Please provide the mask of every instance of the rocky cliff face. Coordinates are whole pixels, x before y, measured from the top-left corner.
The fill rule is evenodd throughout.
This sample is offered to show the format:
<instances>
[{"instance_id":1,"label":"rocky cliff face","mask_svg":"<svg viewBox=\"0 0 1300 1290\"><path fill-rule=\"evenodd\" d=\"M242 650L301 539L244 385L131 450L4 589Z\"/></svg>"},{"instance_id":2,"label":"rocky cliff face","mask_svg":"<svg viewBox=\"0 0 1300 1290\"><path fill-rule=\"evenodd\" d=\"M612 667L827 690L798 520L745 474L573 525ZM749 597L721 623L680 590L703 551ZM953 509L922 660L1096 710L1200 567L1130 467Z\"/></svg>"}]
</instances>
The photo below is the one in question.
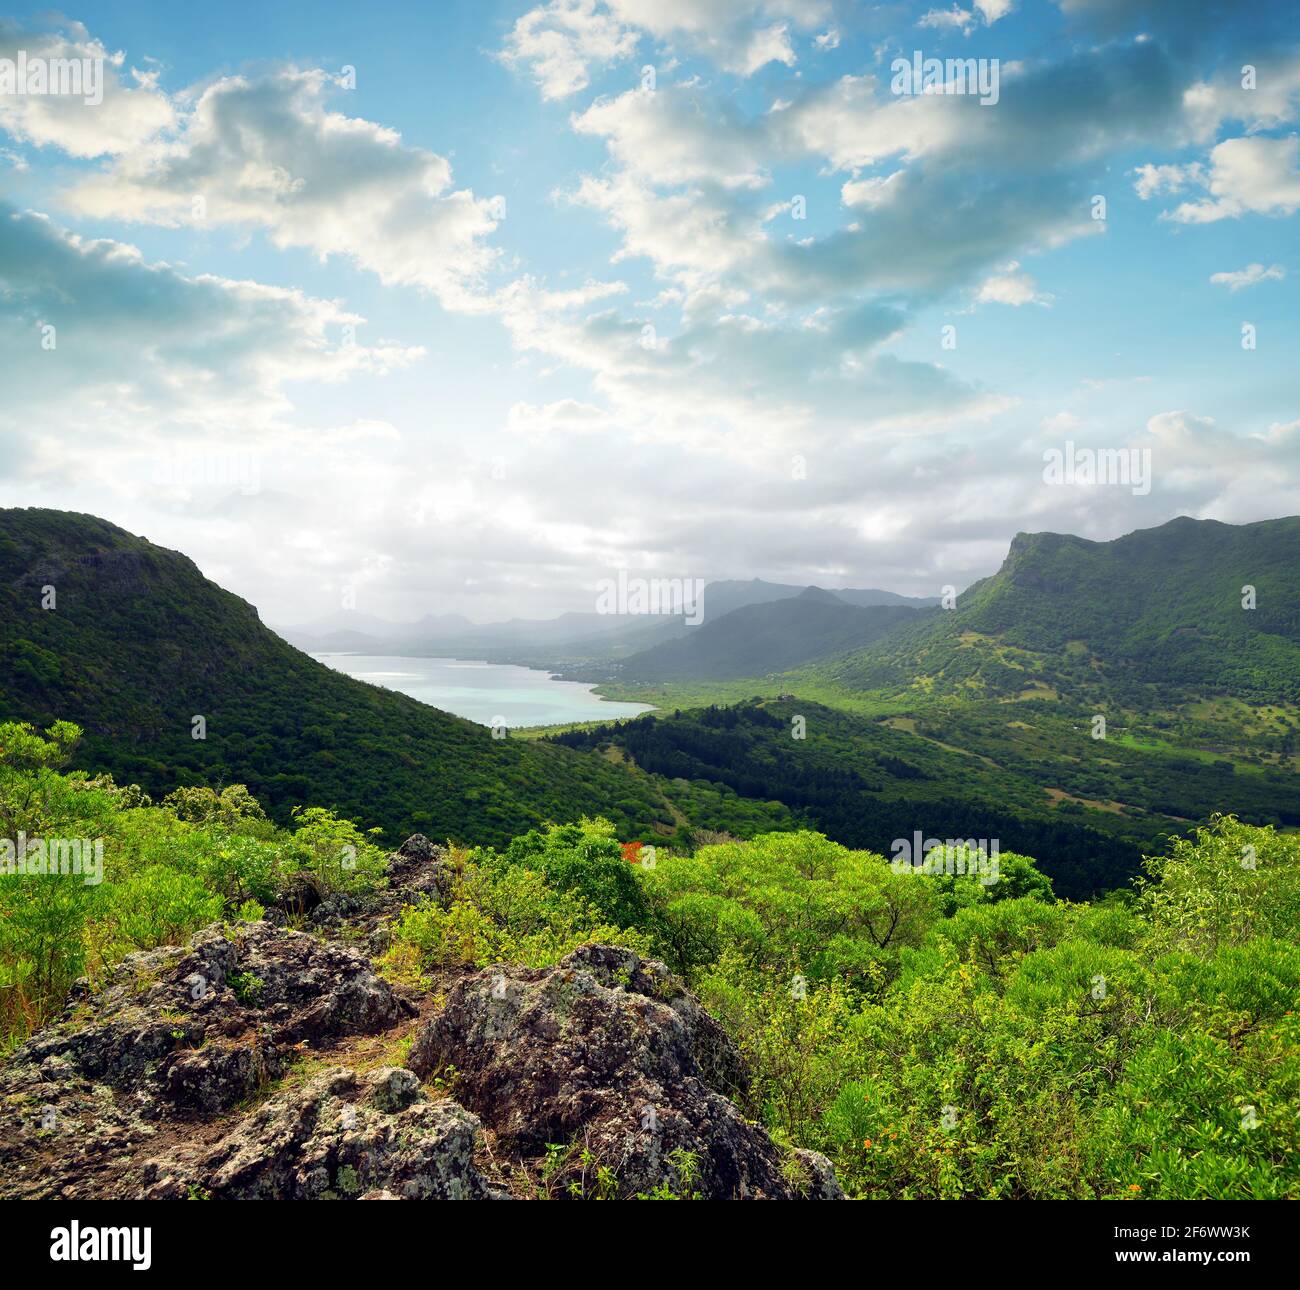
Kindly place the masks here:
<instances>
[{"instance_id":1,"label":"rocky cliff face","mask_svg":"<svg viewBox=\"0 0 1300 1290\"><path fill-rule=\"evenodd\" d=\"M130 955L97 993L79 984L59 1022L34 1036L0 1068L0 1197L307 1199L503 1199L537 1195L540 1161L549 1160L547 1189L586 1194L588 1175L603 1170L602 1186L628 1197L662 1187L710 1198L837 1198L841 1194L828 1161L812 1152L784 1152L729 1099L744 1092L744 1067L726 1035L664 966L617 947L587 945L550 969L495 968L463 974L429 997L396 988L377 975L359 944L383 944L383 918L419 893L438 899L447 889L445 857L423 838L414 838L392 859L391 886L375 907L353 910L324 905L309 911L314 932L293 931L270 921L207 927L187 945Z\"/></svg>"}]
</instances>

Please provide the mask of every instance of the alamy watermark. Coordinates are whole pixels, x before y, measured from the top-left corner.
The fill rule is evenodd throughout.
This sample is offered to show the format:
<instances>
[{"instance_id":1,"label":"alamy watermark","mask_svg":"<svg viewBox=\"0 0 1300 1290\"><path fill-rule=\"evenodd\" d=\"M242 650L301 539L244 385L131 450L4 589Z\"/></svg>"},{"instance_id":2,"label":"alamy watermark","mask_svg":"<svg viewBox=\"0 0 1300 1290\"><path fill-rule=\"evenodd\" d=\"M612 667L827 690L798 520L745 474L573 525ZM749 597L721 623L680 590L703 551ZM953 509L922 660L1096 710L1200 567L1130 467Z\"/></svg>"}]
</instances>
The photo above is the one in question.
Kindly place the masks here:
<instances>
[{"instance_id":1,"label":"alamy watermark","mask_svg":"<svg viewBox=\"0 0 1300 1290\"><path fill-rule=\"evenodd\" d=\"M992 886L999 881L999 839L947 839L925 838L921 830L916 830L911 838L896 838L891 844L892 859L891 868L897 874L964 876L974 877L984 886Z\"/></svg>"},{"instance_id":2,"label":"alamy watermark","mask_svg":"<svg viewBox=\"0 0 1300 1290\"><path fill-rule=\"evenodd\" d=\"M84 1227L75 1219L65 1226L51 1228L50 1260L54 1262L129 1262L134 1270L148 1270L151 1266L152 1227L113 1227L88 1225Z\"/></svg>"},{"instance_id":3,"label":"alamy watermark","mask_svg":"<svg viewBox=\"0 0 1300 1290\"><path fill-rule=\"evenodd\" d=\"M81 876L84 885L98 886L103 880L103 841L78 838L31 838L20 830L16 839L0 838L0 876Z\"/></svg>"},{"instance_id":4,"label":"alamy watermark","mask_svg":"<svg viewBox=\"0 0 1300 1290\"><path fill-rule=\"evenodd\" d=\"M976 95L983 106L996 105L1000 96L1000 60L983 58L925 58L920 50L914 51L911 60L900 56L891 62L891 92L896 95Z\"/></svg>"},{"instance_id":5,"label":"alamy watermark","mask_svg":"<svg viewBox=\"0 0 1300 1290\"><path fill-rule=\"evenodd\" d=\"M601 579L597 584L596 613L624 615L683 615L687 624L697 627L703 620L704 579L698 578L653 578L631 577L622 569L616 578Z\"/></svg>"},{"instance_id":6,"label":"alamy watermark","mask_svg":"<svg viewBox=\"0 0 1300 1290\"><path fill-rule=\"evenodd\" d=\"M235 490L246 497L260 493L262 477L262 457L258 453L238 451L200 452L173 451L159 456L153 463L152 482L157 487L185 488L210 488Z\"/></svg>"},{"instance_id":7,"label":"alamy watermark","mask_svg":"<svg viewBox=\"0 0 1300 1290\"><path fill-rule=\"evenodd\" d=\"M41 96L80 97L86 106L98 106L103 102L104 79L104 61L102 57L88 58L49 58L41 56L29 56L26 50L18 50L16 59L0 58L0 96Z\"/></svg>"},{"instance_id":8,"label":"alamy watermark","mask_svg":"<svg viewBox=\"0 0 1300 1290\"><path fill-rule=\"evenodd\" d=\"M1045 449L1043 453L1043 479L1045 483L1055 485L1101 485L1130 487L1134 496L1145 496L1151 492L1151 448L1080 448L1072 441L1066 441L1064 449L1056 448Z\"/></svg>"}]
</instances>

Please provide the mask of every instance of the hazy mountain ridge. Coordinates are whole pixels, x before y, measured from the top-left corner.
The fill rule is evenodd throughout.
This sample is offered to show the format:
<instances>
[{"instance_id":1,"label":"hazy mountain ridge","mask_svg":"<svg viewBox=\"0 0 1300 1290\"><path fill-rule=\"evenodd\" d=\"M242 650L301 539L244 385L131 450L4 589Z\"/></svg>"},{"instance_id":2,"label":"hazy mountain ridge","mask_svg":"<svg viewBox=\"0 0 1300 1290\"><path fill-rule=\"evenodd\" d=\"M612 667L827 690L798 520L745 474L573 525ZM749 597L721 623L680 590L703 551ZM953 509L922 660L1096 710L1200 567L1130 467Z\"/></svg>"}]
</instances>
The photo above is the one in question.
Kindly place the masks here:
<instances>
[{"instance_id":1,"label":"hazy mountain ridge","mask_svg":"<svg viewBox=\"0 0 1300 1290\"><path fill-rule=\"evenodd\" d=\"M277 627L282 637L309 652L355 652L372 654L482 656L494 661L562 665L621 662L667 642L688 638L694 632L711 626L738 610L800 597L808 590L807 586L752 579L707 582L700 600L699 622L690 621L695 615L624 615L571 611L546 619L517 618L478 625L458 615L429 615L415 623L396 623L356 611L340 611L310 623ZM937 603L937 598L912 598L879 589L849 589L827 591L836 601L856 607L892 606L920 608Z\"/></svg>"},{"instance_id":2,"label":"hazy mountain ridge","mask_svg":"<svg viewBox=\"0 0 1300 1290\"><path fill-rule=\"evenodd\" d=\"M812 586L792 597L741 607L707 623L688 636L660 644L623 661L618 671L622 679L642 681L731 679L785 671L804 663L865 645L926 611L904 604L854 605L840 600L836 594Z\"/></svg>"}]
</instances>

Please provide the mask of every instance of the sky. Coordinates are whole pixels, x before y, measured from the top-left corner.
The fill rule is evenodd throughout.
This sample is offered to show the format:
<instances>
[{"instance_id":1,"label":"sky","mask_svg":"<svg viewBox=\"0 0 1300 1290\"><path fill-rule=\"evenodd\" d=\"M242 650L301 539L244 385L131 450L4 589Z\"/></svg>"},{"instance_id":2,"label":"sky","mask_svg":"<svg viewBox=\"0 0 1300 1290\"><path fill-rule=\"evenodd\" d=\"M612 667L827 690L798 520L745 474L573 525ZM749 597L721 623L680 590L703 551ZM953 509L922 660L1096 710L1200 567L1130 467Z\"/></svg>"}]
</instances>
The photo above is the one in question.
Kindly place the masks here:
<instances>
[{"instance_id":1,"label":"sky","mask_svg":"<svg viewBox=\"0 0 1300 1290\"><path fill-rule=\"evenodd\" d=\"M18 8L0 20L0 59L103 59L102 102L0 87L0 504L91 512L186 555L276 625L323 620L345 606L395 620L458 612L478 621L593 609L602 578L749 578L938 595L997 570L1016 532L1051 530L1105 540L1185 514L1240 523L1300 512L1300 238L1300 14L1284 0L959 0L946 6L806 0L581 0L187 6L106 0L63 15ZM997 94L970 93L956 61L931 93L912 92L895 59L973 60ZM1137 475L1100 481L1051 474L1050 454L1124 453Z\"/></svg>"}]
</instances>

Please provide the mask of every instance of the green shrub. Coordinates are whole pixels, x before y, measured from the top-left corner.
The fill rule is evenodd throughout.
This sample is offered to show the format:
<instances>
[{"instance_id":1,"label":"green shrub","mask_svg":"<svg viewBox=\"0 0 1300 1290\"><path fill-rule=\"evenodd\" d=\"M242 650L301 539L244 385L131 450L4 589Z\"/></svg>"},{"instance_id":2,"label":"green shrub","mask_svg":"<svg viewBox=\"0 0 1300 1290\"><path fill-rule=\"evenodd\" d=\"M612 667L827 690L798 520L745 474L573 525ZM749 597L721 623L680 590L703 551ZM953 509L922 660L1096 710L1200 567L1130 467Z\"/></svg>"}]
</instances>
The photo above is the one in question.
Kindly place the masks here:
<instances>
[{"instance_id":1,"label":"green shrub","mask_svg":"<svg viewBox=\"0 0 1300 1290\"><path fill-rule=\"evenodd\" d=\"M221 918L225 903L221 895L213 892L198 878L161 865L152 865L109 888L107 917L111 920L115 937L125 953L130 949L146 949L161 945L183 943L194 931Z\"/></svg>"}]
</instances>

